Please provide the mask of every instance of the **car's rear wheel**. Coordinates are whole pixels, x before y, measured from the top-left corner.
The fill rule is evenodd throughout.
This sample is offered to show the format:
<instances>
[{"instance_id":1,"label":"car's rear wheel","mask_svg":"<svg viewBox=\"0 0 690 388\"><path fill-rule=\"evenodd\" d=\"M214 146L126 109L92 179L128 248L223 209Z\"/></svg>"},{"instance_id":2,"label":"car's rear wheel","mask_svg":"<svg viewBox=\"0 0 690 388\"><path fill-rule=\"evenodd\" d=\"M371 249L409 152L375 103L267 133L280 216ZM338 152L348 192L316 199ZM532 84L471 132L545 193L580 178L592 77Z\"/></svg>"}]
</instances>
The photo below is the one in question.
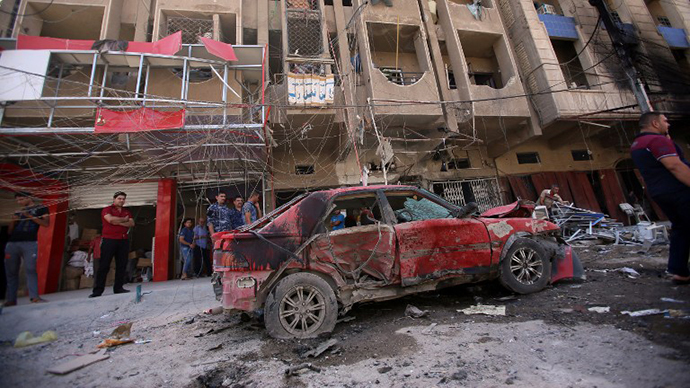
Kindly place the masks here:
<instances>
[{"instance_id":1,"label":"car's rear wheel","mask_svg":"<svg viewBox=\"0 0 690 388\"><path fill-rule=\"evenodd\" d=\"M551 262L544 249L539 243L530 239L520 238L513 243L500 265L500 281L507 288L517 293L524 294L533 293L541 290L548 284L551 273Z\"/></svg>"},{"instance_id":2,"label":"car's rear wheel","mask_svg":"<svg viewBox=\"0 0 690 388\"><path fill-rule=\"evenodd\" d=\"M337 318L337 302L334 292L328 283L319 276L309 273L295 273L280 280L276 286L268 295L265 305L265 325L268 332L272 337L281 339L290 338L313 338L323 333L333 331Z\"/></svg>"}]
</instances>

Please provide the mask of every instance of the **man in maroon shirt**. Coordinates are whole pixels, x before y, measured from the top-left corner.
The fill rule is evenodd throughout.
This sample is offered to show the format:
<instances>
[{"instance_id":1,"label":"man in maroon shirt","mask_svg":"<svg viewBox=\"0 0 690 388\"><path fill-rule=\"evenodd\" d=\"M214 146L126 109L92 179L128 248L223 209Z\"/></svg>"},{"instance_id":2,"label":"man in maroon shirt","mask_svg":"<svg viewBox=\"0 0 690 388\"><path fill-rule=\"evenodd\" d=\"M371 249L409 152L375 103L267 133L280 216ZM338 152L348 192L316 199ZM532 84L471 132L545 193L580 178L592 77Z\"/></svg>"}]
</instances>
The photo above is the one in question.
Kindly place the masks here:
<instances>
[{"instance_id":1,"label":"man in maroon shirt","mask_svg":"<svg viewBox=\"0 0 690 388\"><path fill-rule=\"evenodd\" d=\"M126 199L126 193L119 191L114 194L113 204L103 209L101 216L103 226L102 231L101 254L94 284L93 293L88 297L92 298L101 296L104 290L107 276L112 258L115 257L116 268L114 286L113 290L115 294L130 292L123 288L125 278L127 261L129 250L128 229L134 226L134 222L131 212L123 207Z\"/></svg>"}]
</instances>

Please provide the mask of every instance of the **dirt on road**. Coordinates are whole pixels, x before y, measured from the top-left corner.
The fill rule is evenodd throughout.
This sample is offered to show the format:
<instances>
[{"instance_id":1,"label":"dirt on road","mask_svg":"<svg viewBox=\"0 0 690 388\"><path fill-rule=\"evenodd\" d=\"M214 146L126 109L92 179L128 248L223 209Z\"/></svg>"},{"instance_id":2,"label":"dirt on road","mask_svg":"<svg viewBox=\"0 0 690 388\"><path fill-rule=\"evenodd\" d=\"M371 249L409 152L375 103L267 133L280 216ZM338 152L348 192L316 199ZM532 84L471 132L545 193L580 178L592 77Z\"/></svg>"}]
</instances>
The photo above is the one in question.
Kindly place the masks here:
<instances>
[{"instance_id":1,"label":"dirt on road","mask_svg":"<svg viewBox=\"0 0 690 388\"><path fill-rule=\"evenodd\" d=\"M309 340L276 340L268 337L260 322L232 316L198 314L201 307L217 305L210 291L197 292L192 302L171 315L171 307L135 307L125 301L103 321L100 311L93 311L93 320L81 319L56 342L19 349L12 348L7 333L0 333L5 344L0 348L0 386L235 387L357 387L380 386L403 387L433 386L614 387L690 387L690 318L690 286L673 286L664 276L667 247L654 247L648 252L638 252L640 247L594 246L578 249L588 277L585 282L562 282L533 295L513 295L495 282L456 287L390 301L356 306L328 337ZM122 321L133 321L132 336L149 339L151 343L120 346L109 350L109 359L64 376L55 376L44 372L50 365L93 349L100 340L91 333L98 327L108 328ZM468 315L457 311L477 304L505 306L506 316ZM408 304L427 312L424 317L414 318L404 315ZM621 313L659 308L659 314L635 317ZM314 358L307 354L328 341L330 346ZM175 289L176 299L186 291Z\"/></svg>"}]
</instances>

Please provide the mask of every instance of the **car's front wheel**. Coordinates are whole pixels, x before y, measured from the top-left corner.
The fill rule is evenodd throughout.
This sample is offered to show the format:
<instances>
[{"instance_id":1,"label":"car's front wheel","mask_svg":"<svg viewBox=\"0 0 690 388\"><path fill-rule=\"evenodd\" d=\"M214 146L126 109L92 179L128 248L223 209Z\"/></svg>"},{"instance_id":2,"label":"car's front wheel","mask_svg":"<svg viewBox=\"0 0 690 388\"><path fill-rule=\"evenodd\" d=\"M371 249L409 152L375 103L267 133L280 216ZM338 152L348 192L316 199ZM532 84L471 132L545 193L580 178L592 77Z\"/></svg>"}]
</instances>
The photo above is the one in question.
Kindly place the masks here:
<instances>
[{"instance_id":1,"label":"car's front wheel","mask_svg":"<svg viewBox=\"0 0 690 388\"><path fill-rule=\"evenodd\" d=\"M542 290L549 282L551 271L551 262L543 247L538 242L525 238L520 238L513 243L500 265L500 281L507 288L519 294L526 294L536 292Z\"/></svg>"},{"instance_id":2,"label":"car's front wheel","mask_svg":"<svg viewBox=\"0 0 690 388\"><path fill-rule=\"evenodd\" d=\"M272 337L281 339L292 338L313 338L322 333L333 331L337 318L337 302L334 292L328 283L319 276L309 273L296 273L283 278L269 294L265 304L265 325L268 332Z\"/></svg>"}]
</instances>

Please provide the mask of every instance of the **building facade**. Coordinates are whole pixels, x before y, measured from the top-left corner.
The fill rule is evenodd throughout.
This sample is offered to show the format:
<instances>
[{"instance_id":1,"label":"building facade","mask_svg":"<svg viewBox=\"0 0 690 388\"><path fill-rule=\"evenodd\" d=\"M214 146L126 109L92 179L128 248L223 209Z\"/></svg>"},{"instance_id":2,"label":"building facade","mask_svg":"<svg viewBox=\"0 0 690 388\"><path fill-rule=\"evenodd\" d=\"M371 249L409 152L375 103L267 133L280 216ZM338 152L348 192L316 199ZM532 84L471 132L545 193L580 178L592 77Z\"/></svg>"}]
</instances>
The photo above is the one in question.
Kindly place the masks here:
<instances>
[{"instance_id":1,"label":"building facade","mask_svg":"<svg viewBox=\"0 0 690 388\"><path fill-rule=\"evenodd\" d=\"M0 156L4 164L3 199L29 181L52 188L42 194L61 224L70 212L88 230L100 227L96 209L108 204L110 192L117 188L132 192L130 203L145 221L135 234L136 246L153 251L155 281L174 276L175 238L181 217L201 215L219 189L245 197L252 190L262 191L266 211L305 191L347 185L390 183L418 184L460 205L475 200L482 210L519 198L534 200L541 189L557 182L566 198L581 207L604 211L624 220L617 203L645 199L645 192L627 151L636 130L640 109L620 59L595 7L583 0L393 0L387 3L357 0L217 0L211 1L149 0L5 0L0 6L0 77L13 81L0 90ZM652 108L670 116L674 139L686 145L688 110L690 8L684 0L620 0L605 3L625 41L625 53L631 57ZM57 245L40 260L60 268L63 248ZM4 199L2 216L6 223L13 203ZM44 290L56 291L58 281L46 279ZM47 237L57 241L62 229Z\"/></svg>"}]
</instances>

